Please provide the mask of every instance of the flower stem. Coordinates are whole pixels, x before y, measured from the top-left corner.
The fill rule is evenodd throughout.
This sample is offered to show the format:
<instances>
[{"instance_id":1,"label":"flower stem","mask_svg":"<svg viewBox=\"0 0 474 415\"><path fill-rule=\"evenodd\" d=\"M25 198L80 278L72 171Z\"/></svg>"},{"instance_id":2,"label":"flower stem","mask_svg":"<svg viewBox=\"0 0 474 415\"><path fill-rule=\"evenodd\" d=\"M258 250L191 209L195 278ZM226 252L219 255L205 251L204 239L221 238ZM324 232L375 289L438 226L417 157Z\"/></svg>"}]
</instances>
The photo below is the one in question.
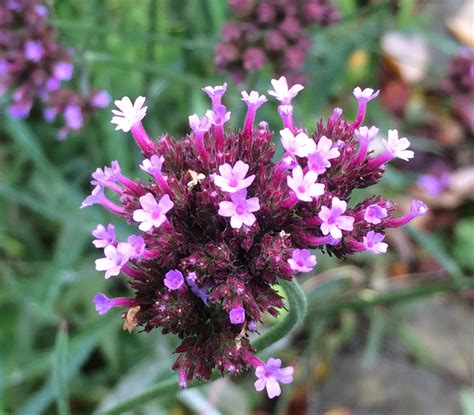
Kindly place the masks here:
<instances>
[{"instance_id":1,"label":"flower stem","mask_svg":"<svg viewBox=\"0 0 474 415\"><path fill-rule=\"evenodd\" d=\"M256 340L253 345L257 351L261 351L279 340L303 323L307 310L307 303L305 295L296 280L290 282L281 280L280 284L283 288L286 294L288 301L288 312L284 318ZM117 415L131 410L149 401L167 394L172 394L179 391L178 376L173 376L150 387L142 392L123 401L111 408L99 413L102 415ZM194 381L188 387L193 387L201 385L207 382L202 381ZM218 372L214 371L210 380L215 380L220 376Z\"/></svg>"}]
</instances>

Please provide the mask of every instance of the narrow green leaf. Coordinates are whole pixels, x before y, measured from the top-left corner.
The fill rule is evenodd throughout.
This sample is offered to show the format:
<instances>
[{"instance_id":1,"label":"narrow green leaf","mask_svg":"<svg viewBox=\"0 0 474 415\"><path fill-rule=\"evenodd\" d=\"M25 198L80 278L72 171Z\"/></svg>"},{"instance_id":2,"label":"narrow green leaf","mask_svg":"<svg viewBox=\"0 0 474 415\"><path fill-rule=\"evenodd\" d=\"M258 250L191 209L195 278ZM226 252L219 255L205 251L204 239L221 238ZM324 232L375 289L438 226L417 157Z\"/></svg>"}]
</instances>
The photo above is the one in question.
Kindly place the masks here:
<instances>
[{"instance_id":1,"label":"narrow green leaf","mask_svg":"<svg viewBox=\"0 0 474 415\"><path fill-rule=\"evenodd\" d=\"M67 328L65 322L62 322L59 328L56 341L53 358L53 376L52 376L55 393L58 415L66 415L70 414L69 401L68 378L67 373L68 340Z\"/></svg>"}]
</instances>

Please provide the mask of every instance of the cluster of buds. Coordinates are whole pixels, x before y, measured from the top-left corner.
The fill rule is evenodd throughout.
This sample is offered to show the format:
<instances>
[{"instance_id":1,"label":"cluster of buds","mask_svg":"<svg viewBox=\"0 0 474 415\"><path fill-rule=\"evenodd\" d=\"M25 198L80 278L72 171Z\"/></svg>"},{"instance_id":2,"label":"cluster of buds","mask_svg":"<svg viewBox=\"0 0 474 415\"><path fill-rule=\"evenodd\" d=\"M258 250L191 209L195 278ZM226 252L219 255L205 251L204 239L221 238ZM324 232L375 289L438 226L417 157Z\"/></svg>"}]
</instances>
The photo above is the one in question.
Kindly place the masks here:
<instances>
[{"instance_id":1,"label":"cluster of buds","mask_svg":"<svg viewBox=\"0 0 474 415\"><path fill-rule=\"evenodd\" d=\"M34 103L38 99L47 105L43 117L48 121L52 121L59 113L64 116L65 126L59 133L59 138L65 138L68 132L80 129L86 118L90 116L95 109L107 107L109 99L104 91L97 92L88 97L84 97L76 92L61 90L62 81L68 81L73 77L74 67L71 61L71 53L58 43L56 30L47 23L48 10L39 0L5 0L0 3L0 97L11 91L11 101L8 108L9 114L15 118L25 118L29 116Z\"/></svg>"},{"instance_id":2,"label":"cluster of buds","mask_svg":"<svg viewBox=\"0 0 474 415\"><path fill-rule=\"evenodd\" d=\"M311 40L305 30L313 24L328 25L334 23L339 17L338 13L332 6L330 0L229 0L230 6L237 21L226 24L222 29L223 42L217 45L215 53L215 63L218 70L227 71L235 82L241 82L248 72L261 69L268 63L272 63L275 74L283 74L293 81L301 80L303 76L298 70L304 65L305 57L311 46Z\"/></svg>"},{"instance_id":3,"label":"cluster of buds","mask_svg":"<svg viewBox=\"0 0 474 415\"><path fill-rule=\"evenodd\" d=\"M448 69L448 77L445 83L445 89L452 99L455 113L460 119L471 133L474 133L474 49L464 48L461 53L453 58Z\"/></svg>"},{"instance_id":4,"label":"cluster of buds","mask_svg":"<svg viewBox=\"0 0 474 415\"><path fill-rule=\"evenodd\" d=\"M94 245L104 251L104 257L96 260L96 270L105 271L105 279L124 274L128 280L133 294L129 297L111 299L102 293L93 298L98 314L104 314L114 307L124 307L125 328L141 326L146 332L159 327L165 333L174 333L182 341L176 350L178 357L173 366L178 372L179 383L184 388L193 378L210 379L212 370L237 374L253 366L257 379L254 387L259 391L265 388L270 399L281 394L279 383L290 383L293 379L293 366L281 368L281 360L271 358L266 364L257 358L248 337L251 332L256 332L265 312L276 317L284 306L283 298L274 290L280 280L292 280L299 273L310 273L317 264L316 250L329 252L340 258L363 251L378 255L386 251L385 229L401 226L428 210L422 201L412 201L410 212L400 217L394 217L394 203L379 196L372 196L354 206L350 204L351 191L373 185L381 179L387 163L396 158L408 160L414 156L407 138L399 138L396 130L389 130L384 153L374 156L368 144L377 137L378 128L362 126L368 102L378 95L378 90L355 88L354 94L358 102L358 111L354 121L345 120L337 107L327 122L319 121L313 133L294 122L292 100L303 88L302 84L289 87L285 77L272 81L273 89L267 92L279 101L278 109L283 125L278 136L286 152L280 160L274 160L275 150L273 135L265 121L255 124L256 110L268 100L256 91L242 92L242 99L248 109L242 130L231 130L224 127L232 115L221 101L228 85L202 88L212 101L212 106L201 119L196 113L188 118L192 133L179 141L166 134L157 140L151 140L140 121L146 116L145 97L138 97L134 103L127 97L117 101L112 120L118 130L131 131L144 158L139 167L149 178L135 181L123 175L118 162L96 170L92 175L93 192L83 202L82 207L98 204L136 226L139 230L124 241L117 240L114 224L100 225L93 231Z\"/></svg>"}]
</instances>

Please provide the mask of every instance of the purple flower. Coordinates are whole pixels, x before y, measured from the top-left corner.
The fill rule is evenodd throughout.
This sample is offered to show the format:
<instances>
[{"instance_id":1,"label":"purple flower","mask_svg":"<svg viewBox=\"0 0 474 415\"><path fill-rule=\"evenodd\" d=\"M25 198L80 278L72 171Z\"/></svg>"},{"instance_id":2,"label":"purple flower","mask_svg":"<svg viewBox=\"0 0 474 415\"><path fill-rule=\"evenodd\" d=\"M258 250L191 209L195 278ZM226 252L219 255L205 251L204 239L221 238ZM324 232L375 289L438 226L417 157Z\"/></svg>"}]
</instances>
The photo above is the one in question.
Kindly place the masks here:
<instances>
[{"instance_id":1,"label":"purple flower","mask_svg":"<svg viewBox=\"0 0 474 415\"><path fill-rule=\"evenodd\" d=\"M382 242L385 236L384 234L373 232L375 231L369 231L363 238L363 243L366 250L374 254L386 253L389 244Z\"/></svg>"},{"instance_id":2,"label":"purple flower","mask_svg":"<svg viewBox=\"0 0 474 415\"><path fill-rule=\"evenodd\" d=\"M67 127L68 127L73 130L77 130L82 128L84 120L83 121L83 116L80 107L75 105L69 105L65 108L64 112L64 116L66 123Z\"/></svg>"},{"instance_id":3,"label":"purple flower","mask_svg":"<svg viewBox=\"0 0 474 415\"><path fill-rule=\"evenodd\" d=\"M240 307L235 307L231 309L229 313L229 317L231 322L231 324L242 324L245 320L245 311L243 307L239 306Z\"/></svg>"},{"instance_id":4,"label":"purple flower","mask_svg":"<svg viewBox=\"0 0 474 415\"><path fill-rule=\"evenodd\" d=\"M106 229L102 224L98 224L96 228L92 231L92 235L96 238L92 243L97 248L104 248L110 245L116 245L116 237L115 228L113 224L108 224Z\"/></svg>"},{"instance_id":5,"label":"purple flower","mask_svg":"<svg viewBox=\"0 0 474 415\"><path fill-rule=\"evenodd\" d=\"M253 197L249 199L246 199L247 192L246 188L230 194L231 201L223 201L219 203L219 209L218 214L222 216L231 218L230 223L232 228L239 229L244 225L251 226L255 223L256 219L255 215L253 213L260 209L259 201L258 197Z\"/></svg>"},{"instance_id":6,"label":"purple flower","mask_svg":"<svg viewBox=\"0 0 474 415\"><path fill-rule=\"evenodd\" d=\"M292 257L286 261L289 263L291 269L298 272L308 272L312 271L317 262L315 255L312 255L310 251L306 249L294 249L292 253Z\"/></svg>"},{"instance_id":7,"label":"purple flower","mask_svg":"<svg viewBox=\"0 0 474 415\"><path fill-rule=\"evenodd\" d=\"M50 123L51 122L56 118L57 114L57 110L54 108L48 107L50 108L45 108L43 112L43 117L45 120L45 121Z\"/></svg>"},{"instance_id":8,"label":"purple flower","mask_svg":"<svg viewBox=\"0 0 474 415\"><path fill-rule=\"evenodd\" d=\"M290 105L293 98L295 98L300 91L304 89L303 85L296 84L289 88L286 78L282 75L278 80L274 79L271 82L274 90L269 90L268 93L273 96L280 101L282 105Z\"/></svg>"},{"instance_id":9,"label":"purple flower","mask_svg":"<svg viewBox=\"0 0 474 415\"><path fill-rule=\"evenodd\" d=\"M331 165L329 160L337 158L341 155L337 147L333 146L333 141L324 136L322 136L319 140L316 146L316 150L308 155L308 162L310 169L314 171L319 174L324 173Z\"/></svg>"},{"instance_id":10,"label":"purple flower","mask_svg":"<svg viewBox=\"0 0 474 415\"><path fill-rule=\"evenodd\" d=\"M102 186L96 186L93 190L91 194L83 201L80 207L81 208L83 208L91 206L95 204L102 204L103 202L106 198L104 192L104 190Z\"/></svg>"},{"instance_id":11,"label":"purple flower","mask_svg":"<svg viewBox=\"0 0 474 415\"><path fill-rule=\"evenodd\" d=\"M295 136L289 128L286 128L280 131L281 139L282 144L287 154L291 156L306 157L316 149L316 145L313 139L310 139L306 133L302 132L299 133Z\"/></svg>"},{"instance_id":12,"label":"purple flower","mask_svg":"<svg viewBox=\"0 0 474 415\"><path fill-rule=\"evenodd\" d=\"M287 184L289 188L293 191L298 199L302 201L310 202L316 197L321 196L324 192L325 184L315 183L319 175L315 172L310 170L304 174L301 166L298 166L292 170L292 176L287 176Z\"/></svg>"},{"instance_id":13,"label":"purple flower","mask_svg":"<svg viewBox=\"0 0 474 415\"><path fill-rule=\"evenodd\" d=\"M399 158L406 161L414 157L414 152L410 150L406 150L409 148L410 144L409 140L405 137L398 139L398 130L388 130L388 140L382 140L387 150L392 156L394 158Z\"/></svg>"},{"instance_id":14,"label":"purple flower","mask_svg":"<svg viewBox=\"0 0 474 415\"><path fill-rule=\"evenodd\" d=\"M93 95L91 101L91 105L96 108L105 108L109 105L110 101L110 96L107 91L103 90L101 90Z\"/></svg>"},{"instance_id":15,"label":"purple flower","mask_svg":"<svg viewBox=\"0 0 474 415\"><path fill-rule=\"evenodd\" d=\"M146 232L154 228L159 228L166 220L166 213L175 205L167 194L163 195L158 203L152 193L148 193L140 198L139 199L142 209L138 209L133 212L133 218L136 222L140 222L139 229Z\"/></svg>"},{"instance_id":16,"label":"purple flower","mask_svg":"<svg viewBox=\"0 0 474 415\"><path fill-rule=\"evenodd\" d=\"M104 250L105 258L97 259L95 262L97 271L106 271L105 276L106 280L112 276L116 276L120 273L123 266L127 263L130 258L132 251L131 246L127 243L119 243L116 247L112 245L106 246Z\"/></svg>"},{"instance_id":17,"label":"purple flower","mask_svg":"<svg viewBox=\"0 0 474 415\"><path fill-rule=\"evenodd\" d=\"M353 94L357 100L361 103L366 103L376 98L379 94L379 90L378 90L374 92L374 90L370 88L367 88L363 90L359 87L357 87L353 90Z\"/></svg>"},{"instance_id":18,"label":"purple flower","mask_svg":"<svg viewBox=\"0 0 474 415\"><path fill-rule=\"evenodd\" d=\"M243 65L244 69L248 71L261 69L265 65L267 60L264 51L260 48L251 48L243 52Z\"/></svg>"},{"instance_id":19,"label":"purple flower","mask_svg":"<svg viewBox=\"0 0 474 415\"><path fill-rule=\"evenodd\" d=\"M347 203L334 196L332 199L332 204L331 209L323 205L318 215L322 222L321 226L321 232L325 235L330 234L333 238L338 239L342 238L342 230L349 231L353 230L354 217L346 215L341 215L346 211Z\"/></svg>"},{"instance_id":20,"label":"purple flower","mask_svg":"<svg viewBox=\"0 0 474 415\"><path fill-rule=\"evenodd\" d=\"M99 315L104 315L110 310L111 306L111 300L105 295L106 294L100 293L96 295L95 294L93 301L95 305L96 310Z\"/></svg>"},{"instance_id":21,"label":"purple flower","mask_svg":"<svg viewBox=\"0 0 474 415\"><path fill-rule=\"evenodd\" d=\"M211 124L208 118L206 117L199 118L198 114L193 114L188 117L190 127L195 134L199 133L203 134L209 131Z\"/></svg>"},{"instance_id":22,"label":"purple flower","mask_svg":"<svg viewBox=\"0 0 474 415\"><path fill-rule=\"evenodd\" d=\"M140 166L141 170L142 170L149 174L153 176L161 175L161 172L164 161L164 157L163 156L153 155L149 159L145 159L143 160L141 165Z\"/></svg>"},{"instance_id":23,"label":"purple flower","mask_svg":"<svg viewBox=\"0 0 474 415\"><path fill-rule=\"evenodd\" d=\"M429 210L427 205L423 202L419 200L414 200L411 202L410 213L416 216L421 216L425 215L428 211Z\"/></svg>"},{"instance_id":24,"label":"purple flower","mask_svg":"<svg viewBox=\"0 0 474 415\"><path fill-rule=\"evenodd\" d=\"M140 122L145 116L148 108L143 106L146 98L142 96L138 97L132 105L132 103L129 97L125 96L121 100L117 100L114 102L119 110L111 110L114 115L111 121L112 124L116 124L116 130L121 130L125 132L129 132L132 127L136 124Z\"/></svg>"},{"instance_id":25,"label":"purple flower","mask_svg":"<svg viewBox=\"0 0 474 415\"><path fill-rule=\"evenodd\" d=\"M140 236L134 235L130 235L127 239L127 243L131 246L131 250L130 257L133 258L141 258L145 252L145 248L146 248L144 239Z\"/></svg>"},{"instance_id":26,"label":"purple flower","mask_svg":"<svg viewBox=\"0 0 474 415\"><path fill-rule=\"evenodd\" d=\"M8 109L9 115L13 118L25 118L29 116L31 109L32 103L30 102L23 102L25 103L17 102L19 103L14 103L9 106Z\"/></svg>"},{"instance_id":27,"label":"purple flower","mask_svg":"<svg viewBox=\"0 0 474 415\"><path fill-rule=\"evenodd\" d=\"M185 282L184 279L183 274L178 270L173 270L169 271L165 274L164 283L166 287L170 290L177 290L181 288Z\"/></svg>"},{"instance_id":28,"label":"purple flower","mask_svg":"<svg viewBox=\"0 0 474 415\"><path fill-rule=\"evenodd\" d=\"M48 15L48 9L43 5L37 5L35 8L36 14L41 17L47 17Z\"/></svg>"},{"instance_id":29,"label":"purple flower","mask_svg":"<svg viewBox=\"0 0 474 415\"><path fill-rule=\"evenodd\" d=\"M255 110L268 101L265 95L261 95L256 91L251 91L249 95L246 91L242 91L241 93L242 99L240 99L246 103L248 107L253 107Z\"/></svg>"},{"instance_id":30,"label":"purple flower","mask_svg":"<svg viewBox=\"0 0 474 415\"><path fill-rule=\"evenodd\" d=\"M214 182L216 186L220 187L222 191L232 193L248 188L251 185L255 178L255 175L252 175L246 178L249 169L249 165L240 160L238 160L233 167L230 164L226 163L222 165L218 168L220 175L214 175Z\"/></svg>"},{"instance_id":31,"label":"purple flower","mask_svg":"<svg viewBox=\"0 0 474 415\"><path fill-rule=\"evenodd\" d=\"M366 126L362 126L357 129L354 132L357 138L362 142L367 142L367 143L373 140L376 136L379 131L378 127L373 126L369 128Z\"/></svg>"},{"instance_id":32,"label":"purple flower","mask_svg":"<svg viewBox=\"0 0 474 415\"><path fill-rule=\"evenodd\" d=\"M364 214L364 220L369 223L373 224L377 224L381 223L381 220L387 217L388 213L387 209L376 204L372 204L367 207Z\"/></svg>"},{"instance_id":33,"label":"purple flower","mask_svg":"<svg viewBox=\"0 0 474 415\"><path fill-rule=\"evenodd\" d=\"M281 393L281 389L279 383L288 384L292 383L293 379L294 368L290 366L281 369L281 360L279 359L269 358L267 363L261 365L256 368L255 373L256 377L258 378L254 386L257 391L261 391L265 388L270 399L280 395Z\"/></svg>"},{"instance_id":34,"label":"purple flower","mask_svg":"<svg viewBox=\"0 0 474 415\"><path fill-rule=\"evenodd\" d=\"M46 89L51 92L52 91L57 91L60 87L60 82L57 78L53 77L49 77L46 84Z\"/></svg>"},{"instance_id":35,"label":"purple flower","mask_svg":"<svg viewBox=\"0 0 474 415\"><path fill-rule=\"evenodd\" d=\"M63 61L56 64L53 69L53 73L54 77L61 81L67 81L71 79L74 72L74 67L72 63Z\"/></svg>"},{"instance_id":36,"label":"purple flower","mask_svg":"<svg viewBox=\"0 0 474 415\"><path fill-rule=\"evenodd\" d=\"M44 53L44 49L42 44L41 41L27 40L29 41L25 42L24 48L24 52L25 58L33 62L39 62L41 59Z\"/></svg>"},{"instance_id":37,"label":"purple flower","mask_svg":"<svg viewBox=\"0 0 474 415\"><path fill-rule=\"evenodd\" d=\"M208 95L212 102L214 106L220 105L222 97L225 93L227 89L227 82L222 85L213 87L209 86L202 88L202 92L203 91Z\"/></svg>"},{"instance_id":38,"label":"purple flower","mask_svg":"<svg viewBox=\"0 0 474 415\"><path fill-rule=\"evenodd\" d=\"M206 111L206 116L211 124L215 126L223 126L230 118L231 114L232 113L227 111L227 108L223 105L215 105L213 109L214 110L210 110Z\"/></svg>"}]
</instances>

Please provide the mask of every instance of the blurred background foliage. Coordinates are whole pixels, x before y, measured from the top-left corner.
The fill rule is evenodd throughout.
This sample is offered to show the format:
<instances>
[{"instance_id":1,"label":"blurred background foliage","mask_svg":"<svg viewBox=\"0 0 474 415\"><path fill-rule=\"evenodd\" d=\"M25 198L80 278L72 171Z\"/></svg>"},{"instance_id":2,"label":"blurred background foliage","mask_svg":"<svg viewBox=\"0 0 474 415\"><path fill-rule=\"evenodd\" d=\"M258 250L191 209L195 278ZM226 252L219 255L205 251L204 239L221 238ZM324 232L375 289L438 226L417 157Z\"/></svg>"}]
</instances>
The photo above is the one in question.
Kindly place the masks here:
<instances>
[{"instance_id":1,"label":"blurred background foliage","mask_svg":"<svg viewBox=\"0 0 474 415\"><path fill-rule=\"evenodd\" d=\"M412 171L399 164L391 168L377 190L404 206L410 196L422 194L432 209L428 218L416 222L411 228L389 233L390 253L375 257L362 254L342 263L319 254L317 272L301 280L311 308L304 328L271 348L297 368L296 380L275 403L253 392L252 376L224 380L150 401L131 412L139 414L268 414L473 414L474 332L472 327L474 230L472 192L457 193L455 204L427 196L416 184L417 176L429 168L434 159L446 160L453 172L472 167L472 133L462 128L449 111L449 98L431 93L445 79L448 60L464 46L474 46L452 29L448 33L442 2L336 0L342 19L332 27L312 29L313 45L305 63L306 86L295 103L297 118L309 128L339 105L351 117L357 106L350 93L355 86L409 88L403 116L392 108L400 101L397 93L370 104L366 125L376 124L383 131L398 127L423 155ZM101 111L85 128L62 143L56 140L56 126L45 124L38 109L27 121L12 120L2 109L0 125L0 413L31 414L100 413L169 376L176 340L169 336L123 332L116 311L99 318L90 300L96 292L125 293L128 287L119 278L107 283L93 268L97 253L92 249L90 231L98 224L113 220L97 206L84 211L77 209L90 188L88 182L92 170L118 158L126 175L138 175L139 154L131 138L112 129L109 110ZM61 42L75 50L76 86L85 93L93 82L114 97L146 95L149 108L144 124L155 138L166 132L179 137L188 132L187 115L206 111L209 101L199 88L224 82L227 75L213 71L214 47L220 39L220 29L230 16L226 0L86 0L81 2L49 0L50 22L59 28ZM393 30L416 37L401 52L420 54L415 48L419 39L431 52L428 64L420 64L421 77L415 82L405 80L402 66L395 50L384 47L383 38ZM244 85L230 85L225 104L233 111L233 125L238 127L245 116L239 90L267 91L272 74L269 68L250 74ZM276 129L280 128L275 102L262 107L258 116ZM441 131L427 128L432 113L442 118L451 129ZM120 233L126 235L125 225L115 221ZM472 180L472 171L460 181ZM463 2L453 2L455 12Z\"/></svg>"}]
</instances>

